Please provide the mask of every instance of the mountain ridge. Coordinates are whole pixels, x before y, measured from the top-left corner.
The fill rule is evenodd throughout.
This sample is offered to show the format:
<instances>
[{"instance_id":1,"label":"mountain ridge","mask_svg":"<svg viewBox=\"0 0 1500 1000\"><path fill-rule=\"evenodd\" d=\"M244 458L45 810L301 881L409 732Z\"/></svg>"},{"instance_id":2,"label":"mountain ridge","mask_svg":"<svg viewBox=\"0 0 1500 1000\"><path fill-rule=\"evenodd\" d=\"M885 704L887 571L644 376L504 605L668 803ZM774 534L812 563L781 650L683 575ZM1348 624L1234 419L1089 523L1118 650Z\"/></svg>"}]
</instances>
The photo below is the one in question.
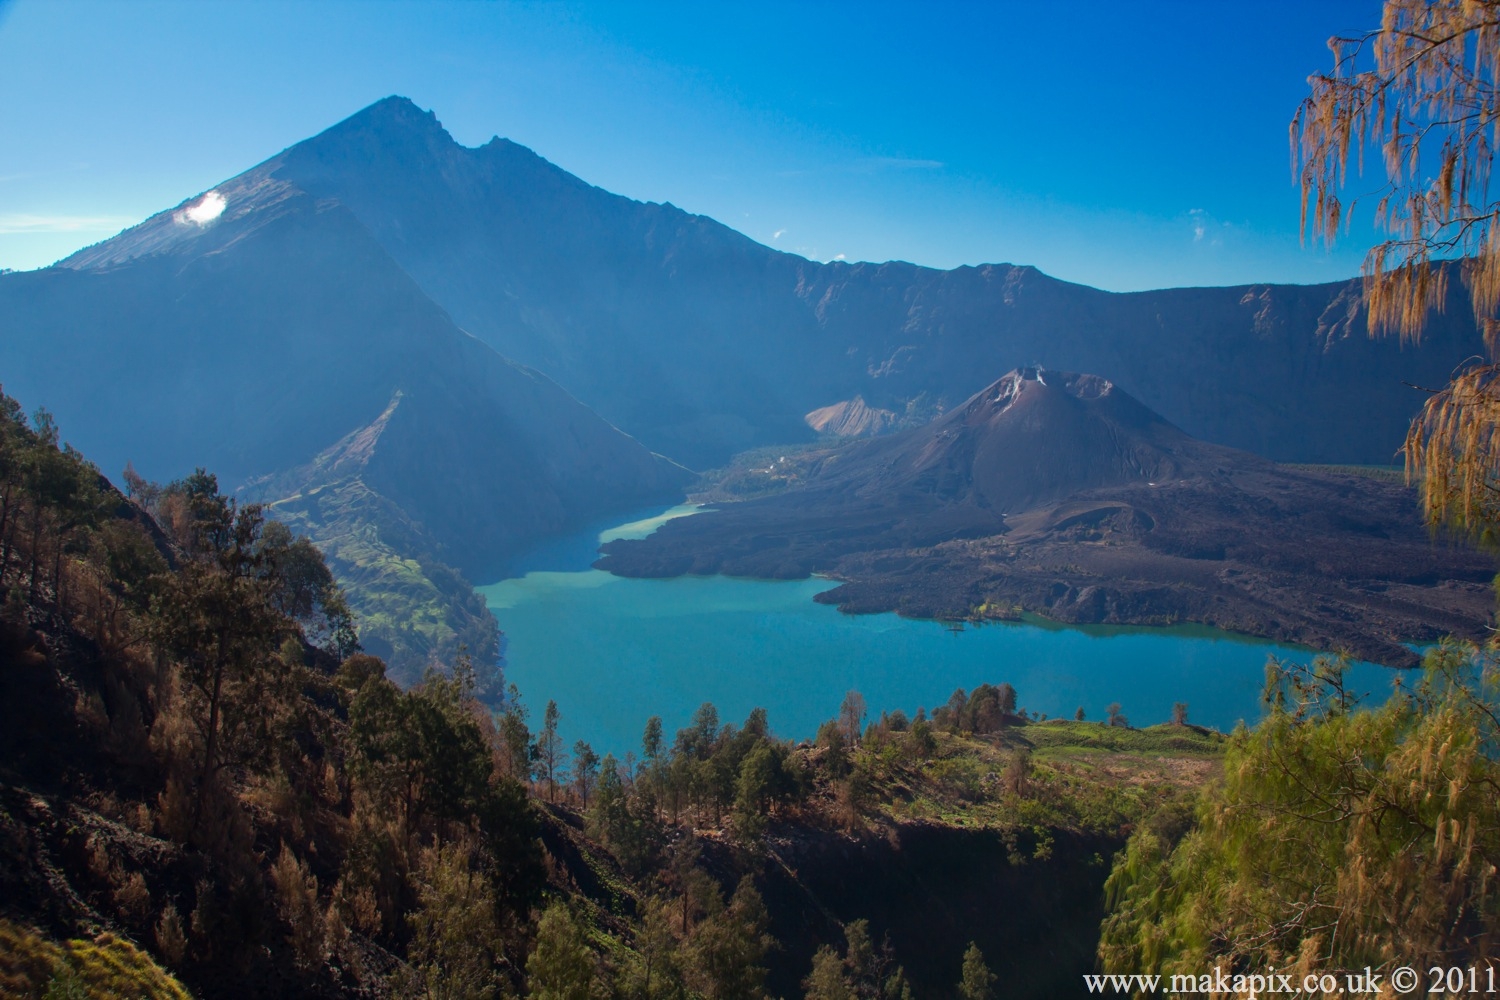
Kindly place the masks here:
<instances>
[{"instance_id":1,"label":"mountain ridge","mask_svg":"<svg viewBox=\"0 0 1500 1000\"><path fill-rule=\"evenodd\" d=\"M1359 280L1288 286L1259 284L1114 293L1052 278L1027 265L980 264L944 271L899 261L820 263L767 247L705 216L608 193L522 146L498 137L472 149L454 142L433 113L392 96L374 104L221 185L226 219L274 201L282 184L349 211L408 276L461 327L505 355L541 371L648 447L695 468L711 467L750 447L813 440L802 415L858 395L873 409L904 413L917 399L948 409L982 387L979 374L1039 363L1052 370L1107 372L1113 380L1195 436L1283 461L1388 464L1422 398L1405 383L1437 384L1482 345L1462 291L1455 288L1418 351L1366 337ZM153 246L146 229L136 228L60 262L68 268L98 267ZM202 234L172 223L196 198L143 223L185 245Z\"/></svg>"},{"instance_id":2,"label":"mountain ridge","mask_svg":"<svg viewBox=\"0 0 1500 1000\"><path fill-rule=\"evenodd\" d=\"M1418 351L1365 337L1359 279L1307 286L1246 285L1113 293L1053 278L1028 265L980 264L945 271L899 261L820 263L767 247L705 216L608 193L506 139L470 149L452 141L435 117L402 100L387 99L282 154L281 175L354 211L417 282L464 327L508 356L538 368L653 449L701 469L752 446L812 440L802 414L860 394L871 407L900 413L923 393L949 408L983 387L981 374L1037 363L1054 370L1102 372L1194 436L1286 461L1388 462L1422 398L1402 382L1435 384L1482 346L1465 299L1457 290ZM412 149L433 150L441 169L411 156ZM645 400L628 387L644 382L654 390Z\"/></svg>"}]
</instances>

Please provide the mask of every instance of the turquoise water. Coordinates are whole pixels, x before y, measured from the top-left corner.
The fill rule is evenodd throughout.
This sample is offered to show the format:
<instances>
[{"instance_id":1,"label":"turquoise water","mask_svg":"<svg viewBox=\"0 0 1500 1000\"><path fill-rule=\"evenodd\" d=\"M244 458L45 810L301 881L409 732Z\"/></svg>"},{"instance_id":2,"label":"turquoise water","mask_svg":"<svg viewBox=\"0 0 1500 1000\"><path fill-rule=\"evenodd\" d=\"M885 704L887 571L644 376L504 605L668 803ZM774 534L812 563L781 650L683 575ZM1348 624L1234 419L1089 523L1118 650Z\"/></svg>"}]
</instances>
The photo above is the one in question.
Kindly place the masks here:
<instances>
[{"instance_id":1,"label":"turquoise water","mask_svg":"<svg viewBox=\"0 0 1500 1000\"><path fill-rule=\"evenodd\" d=\"M670 736L705 700L715 703L723 721L741 722L755 706L767 708L773 730L785 737L806 738L836 712L847 690L862 691L874 717L882 710L942 705L955 688L1007 681L1016 688L1022 707L1069 719L1081 705L1090 719L1104 719L1106 705L1117 701L1133 725L1167 721L1174 701L1188 702L1190 721L1229 730L1239 719L1256 720L1268 654L1308 661L1310 652L1200 627L1066 627L1043 621L988 624L953 633L944 623L904 619L892 614L848 616L811 598L836 584L828 580L766 581L713 576L631 580L589 568L599 545L613 538L645 536L670 517L690 515L697 508L679 507L638 520L561 539L517 562L509 579L480 588L506 636L506 672L537 719L548 698L557 700L567 741L587 738L600 752L637 750L646 719L659 713ZM1365 663L1350 673L1351 688L1385 694L1393 672Z\"/></svg>"}]
</instances>

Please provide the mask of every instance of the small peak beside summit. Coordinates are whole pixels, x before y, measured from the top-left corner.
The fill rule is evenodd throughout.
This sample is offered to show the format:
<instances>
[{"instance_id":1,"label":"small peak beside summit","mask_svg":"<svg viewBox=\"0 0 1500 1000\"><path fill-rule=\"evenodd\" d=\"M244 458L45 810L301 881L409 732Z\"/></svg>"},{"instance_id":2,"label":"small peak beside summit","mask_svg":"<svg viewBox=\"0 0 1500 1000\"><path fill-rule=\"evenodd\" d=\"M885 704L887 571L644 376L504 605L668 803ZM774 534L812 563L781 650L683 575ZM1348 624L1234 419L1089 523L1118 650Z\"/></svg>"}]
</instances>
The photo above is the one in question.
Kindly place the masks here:
<instances>
[{"instance_id":1,"label":"small peak beside summit","mask_svg":"<svg viewBox=\"0 0 1500 1000\"><path fill-rule=\"evenodd\" d=\"M422 109L409 98L398 95L391 95L371 104L324 131L321 135L326 136L352 132L370 132L381 136L410 135L431 139L440 137L451 142L451 137L433 111Z\"/></svg>"},{"instance_id":2,"label":"small peak beside summit","mask_svg":"<svg viewBox=\"0 0 1500 1000\"><path fill-rule=\"evenodd\" d=\"M1084 400L1101 398L1109 395L1117 388L1113 382L1098 375L1051 370L1039 365L1028 365L1011 370L991 385L981 396L992 396L995 402L1006 402L1025 389L1026 383L1033 383L1039 387L1064 393Z\"/></svg>"},{"instance_id":3,"label":"small peak beside summit","mask_svg":"<svg viewBox=\"0 0 1500 1000\"><path fill-rule=\"evenodd\" d=\"M409 98L399 95L390 95L375 102L351 116L349 120L364 118L373 121L386 121L404 124L424 126L433 129L443 129L434 111L428 110L424 111Z\"/></svg>"}]
</instances>

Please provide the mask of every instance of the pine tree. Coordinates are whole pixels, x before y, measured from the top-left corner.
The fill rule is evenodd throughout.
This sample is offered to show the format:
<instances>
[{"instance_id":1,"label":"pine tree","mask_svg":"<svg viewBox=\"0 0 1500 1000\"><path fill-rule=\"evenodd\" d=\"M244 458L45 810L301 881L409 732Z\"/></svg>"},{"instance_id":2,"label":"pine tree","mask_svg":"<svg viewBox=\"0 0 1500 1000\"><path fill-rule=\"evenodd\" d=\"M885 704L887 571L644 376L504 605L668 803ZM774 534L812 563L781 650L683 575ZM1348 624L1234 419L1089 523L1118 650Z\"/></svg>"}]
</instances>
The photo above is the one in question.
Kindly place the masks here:
<instances>
[{"instance_id":1,"label":"pine tree","mask_svg":"<svg viewBox=\"0 0 1500 1000\"><path fill-rule=\"evenodd\" d=\"M554 700L549 700L544 712L543 729L537 740L536 755L540 764L548 785L548 801L555 801L558 774L565 765L562 741L558 731L560 713Z\"/></svg>"},{"instance_id":2,"label":"pine tree","mask_svg":"<svg viewBox=\"0 0 1500 1000\"><path fill-rule=\"evenodd\" d=\"M433 1000L482 1000L495 995L498 985L494 950L500 939L495 917L495 899L484 876L473 870L470 848L460 842L425 849L422 853L417 888L418 907L408 918L413 934L409 960L422 977L427 997Z\"/></svg>"},{"instance_id":3,"label":"pine tree","mask_svg":"<svg viewBox=\"0 0 1500 1000\"><path fill-rule=\"evenodd\" d=\"M577 740L574 749L574 781L579 793L583 808L587 809L589 796L599 776L599 758L590 745L585 740ZM611 766L618 767L611 756Z\"/></svg>"},{"instance_id":4,"label":"pine tree","mask_svg":"<svg viewBox=\"0 0 1500 1000\"><path fill-rule=\"evenodd\" d=\"M802 982L805 1000L855 1000L853 991L845 975L844 964L835 951L827 945L819 947L813 958L811 972Z\"/></svg>"},{"instance_id":5,"label":"pine tree","mask_svg":"<svg viewBox=\"0 0 1500 1000\"><path fill-rule=\"evenodd\" d=\"M857 746L861 735L863 721L867 712L865 699L858 691L850 690L846 694L840 708L839 725L847 745L851 747Z\"/></svg>"},{"instance_id":6,"label":"pine tree","mask_svg":"<svg viewBox=\"0 0 1500 1000\"><path fill-rule=\"evenodd\" d=\"M762 899L748 876L741 881L728 905L705 919L695 928L689 943L695 977L700 991L711 1000L761 1000L767 970L763 963L767 951L774 942L765 932L769 921Z\"/></svg>"},{"instance_id":7,"label":"pine tree","mask_svg":"<svg viewBox=\"0 0 1500 1000\"><path fill-rule=\"evenodd\" d=\"M997 978L990 970L981 951L974 942L970 943L963 957L962 976L958 986L958 993L961 1000L994 1000L993 985Z\"/></svg>"},{"instance_id":8,"label":"pine tree","mask_svg":"<svg viewBox=\"0 0 1500 1000\"><path fill-rule=\"evenodd\" d=\"M595 959L586 942L583 931L565 904L559 901L551 904L544 912L538 923L536 944L526 964L530 1000L589 1000L594 977Z\"/></svg>"}]
</instances>

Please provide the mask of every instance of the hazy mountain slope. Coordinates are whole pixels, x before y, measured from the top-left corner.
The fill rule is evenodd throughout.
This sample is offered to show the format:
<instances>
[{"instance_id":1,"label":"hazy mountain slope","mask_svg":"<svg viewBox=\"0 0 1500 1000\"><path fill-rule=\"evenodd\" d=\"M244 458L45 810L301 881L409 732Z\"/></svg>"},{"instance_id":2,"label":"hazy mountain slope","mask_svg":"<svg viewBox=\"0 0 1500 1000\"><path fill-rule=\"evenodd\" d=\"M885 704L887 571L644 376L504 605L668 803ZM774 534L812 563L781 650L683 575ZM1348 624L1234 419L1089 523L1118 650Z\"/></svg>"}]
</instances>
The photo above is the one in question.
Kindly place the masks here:
<instances>
[{"instance_id":1,"label":"hazy mountain slope","mask_svg":"<svg viewBox=\"0 0 1500 1000\"><path fill-rule=\"evenodd\" d=\"M307 466L295 485L303 491L349 479L348 472L313 463L324 450L382 417L399 393L400 404L359 458L361 483L423 529L423 554L471 574L488 574L520 544L613 510L676 497L685 473L611 426L539 373L514 364L457 328L388 257L350 212L269 179L262 170L221 189L230 206L220 218L200 227L169 211L57 268L0 277L0 370L8 389L43 403L56 414L68 438L115 473L129 460L148 478L169 479L204 465L231 489L255 478L255 498L277 500L274 473Z\"/></svg>"},{"instance_id":2,"label":"hazy mountain slope","mask_svg":"<svg viewBox=\"0 0 1500 1000\"><path fill-rule=\"evenodd\" d=\"M271 207L254 220L225 220L188 247L119 265L80 270L55 268L0 277L0 366L7 388L50 407L71 439L114 475L130 460L147 476L170 479L201 465L216 471L228 485L308 458L356 425L374 419L390 397L392 373L420 365L424 343L452 330L439 308L426 301L346 211L321 211L304 195Z\"/></svg>"},{"instance_id":3,"label":"hazy mountain slope","mask_svg":"<svg viewBox=\"0 0 1500 1000\"><path fill-rule=\"evenodd\" d=\"M335 199L358 216L388 251L459 324L514 359L542 369L605 416L667 455L700 466L761 440L785 440L804 433L800 419L833 358L824 356L805 306L790 294L801 259L772 252L727 227L668 205L641 204L590 186L519 145L498 138L475 150L457 145L434 118L401 98L382 101L276 158L274 174L322 198Z\"/></svg>"},{"instance_id":4,"label":"hazy mountain slope","mask_svg":"<svg viewBox=\"0 0 1500 1000\"><path fill-rule=\"evenodd\" d=\"M1413 492L1394 482L1281 467L1255 455L1195 440L1101 377L1031 370L1012 372L930 425L808 454L762 471L791 485L785 492L668 523L647 539L611 542L598 566L623 575L658 576L716 572L759 577L799 577L820 571L846 582L819 597L851 611L897 611L919 617L1008 618L1023 610L1070 622L1158 624L1192 621L1405 666L1416 660L1404 641L1433 641L1445 634L1479 636L1492 613L1491 557L1434 542L1420 525Z\"/></svg>"},{"instance_id":5,"label":"hazy mountain slope","mask_svg":"<svg viewBox=\"0 0 1500 1000\"><path fill-rule=\"evenodd\" d=\"M944 272L901 263L822 266L798 291L818 316L822 329L861 370L851 374L869 405L895 409L924 391L941 395L950 407L982 388L990 372L1039 363L1049 369L1108 372L1112 381L1194 436L1284 461L1389 463L1425 394L1409 385L1444 385L1454 366L1483 349L1464 292L1456 281L1445 312L1434 316L1421 348L1367 337L1358 280L1311 286L1260 285L1222 288L1193 288L1117 294L1059 281L1030 268L996 264Z\"/></svg>"},{"instance_id":6,"label":"hazy mountain slope","mask_svg":"<svg viewBox=\"0 0 1500 1000\"><path fill-rule=\"evenodd\" d=\"M218 472L227 485L297 466L382 414L398 390L405 395L395 439L384 439L371 458L370 483L424 522L440 543L457 546L455 562L468 571L493 563L517 542L619 506L670 495L682 471L653 456L538 373L515 365L460 330L403 274L347 211L292 192L263 207L224 217L193 237L122 264L102 260L6 277L0 284L0 310L9 329L0 344L0 368L9 386L49 405L74 441L111 470L131 459L145 475L167 479L200 464ZM160 217L141 227L193 229Z\"/></svg>"},{"instance_id":7,"label":"hazy mountain slope","mask_svg":"<svg viewBox=\"0 0 1500 1000\"><path fill-rule=\"evenodd\" d=\"M923 393L954 406L984 385L986 374L1035 363L1062 370L1110 372L1114 380L1192 435L1285 460L1387 463L1422 395L1402 383L1437 384L1481 345L1459 290L1419 351L1366 338L1355 284L1190 289L1114 294L1051 279L1033 269L1002 264L942 271L905 264L821 264L766 248L708 218L608 194L502 138L471 150L454 143L435 118L401 98L387 98L276 158L263 169L354 212L406 271L463 326L511 357L535 366L648 445L694 466L715 464L751 444L811 439L800 415L862 395L868 406L896 411Z\"/></svg>"}]
</instances>

